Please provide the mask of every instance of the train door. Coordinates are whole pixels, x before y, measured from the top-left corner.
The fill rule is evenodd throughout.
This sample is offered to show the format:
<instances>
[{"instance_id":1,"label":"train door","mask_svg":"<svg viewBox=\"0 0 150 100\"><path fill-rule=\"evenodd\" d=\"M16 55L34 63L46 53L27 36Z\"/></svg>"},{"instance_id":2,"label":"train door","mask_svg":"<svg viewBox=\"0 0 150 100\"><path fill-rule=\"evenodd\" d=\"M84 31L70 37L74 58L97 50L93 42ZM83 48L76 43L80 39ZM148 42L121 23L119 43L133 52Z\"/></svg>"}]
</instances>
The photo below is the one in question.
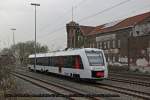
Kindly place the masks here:
<instances>
[{"instance_id":1,"label":"train door","mask_svg":"<svg viewBox=\"0 0 150 100\"><path fill-rule=\"evenodd\" d=\"M58 57L59 66L58 64L59 68L59 73L62 73L62 68L64 64L64 60L63 57Z\"/></svg>"}]
</instances>

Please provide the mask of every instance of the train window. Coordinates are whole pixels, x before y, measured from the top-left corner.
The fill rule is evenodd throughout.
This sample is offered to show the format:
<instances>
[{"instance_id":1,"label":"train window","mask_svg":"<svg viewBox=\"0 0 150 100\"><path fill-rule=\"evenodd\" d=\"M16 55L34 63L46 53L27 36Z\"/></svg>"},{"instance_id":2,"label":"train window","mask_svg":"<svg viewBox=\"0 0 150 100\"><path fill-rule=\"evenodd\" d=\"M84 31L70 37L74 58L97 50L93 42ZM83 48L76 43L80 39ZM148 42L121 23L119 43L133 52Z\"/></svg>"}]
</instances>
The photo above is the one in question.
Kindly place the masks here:
<instances>
[{"instance_id":1,"label":"train window","mask_svg":"<svg viewBox=\"0 0 150 100\"><path fill-rule=\"evenodd\" d=\"M59 67L63 67L63 62L64 64L63 59L63 57L62 56L59 56L55 57L55 62L54 60L55 66Z\"/></svg>"},{"instance_id":2,"label":"train window","mask_svg":"<svg viewBox=\"0 0 150 100\"><path fill-rule=\"evenodd\" d=\"M49 58L49 66L51 66L52 62L52 58L50 56Z\"/></svg>"},{"instance_id":3,"label":"train window","mask_svg":"<svg viewBox=\"0 0 150 100\"><path fill-rule=\"evenodd\" d=\"M92 51L94 52L90 51L92 52L86 52L90 66L93 66L104 65L104 61L103 56L101 52L96 52Z\"/></svg>"},{"instance_id":4,"label":"train window","mask_svg":"<svg viewBox=\"0 0 150 100\"><path fill-rule=\"evenodd\" d=\"M53 56L52 58L51 56L51 61L50 66L54 66L54 61L55 61Z\"/></svg>"},{"instance_id":5,"label":"train window","mask_svg":"<svg viewBox=\"0 0 150 100\"><path fill-rule=\"evenodd\" d=\"M58 61L57 57L53 57L53 66L58 67Z\"/></svg>"},{"instance_id":6,"label":"train window","mask_svg":"<svg viewBox=\"0 0 150 100\"><path fill-rule=\"evenodd\" d=\"M67 68L74 68L83 69L83 66L81 58L79 55L74 55L76 56L72 55L74 56L63 56L49 57L43 57L37 58L37 64L36 62L37 65L46 66L62 67ZM31 59L30 60L30 64L34 65L34 58L33 58Z\"/></svg>"},{"instance_id":7,"label":"train window","mask_svg":"<svg viewBox=\"0 0 150 100\"><path fill-rule=\"evenodd\" d=\"M59 66L64 67L64 57L61 56L58 58L59 62Z\"/></svg>"},{"instance_id":8,"label":"train window","mask_svg":"<svg viewBox=\"0 0 150 100\"><path fill-rule=\"evenodd\" d=\"M49 64L49 58L47 57L40 57L42 58L37 58L37 65L48 66Z\"/></svg>"},{"instance_id":9,"label":"train window","mask_svg":"<svg viewBox=\"0 0 150 100\"><path fill-rule=\"evenodd\" d=\"M36 64L39 65L41 65L40 60L40 58L36 58L37 60Z\"/></svg>"},{"instance_id":10,"label":"train window","mask_svg":"<svg viewBox=\"0 0 150 100\"><path fill-rule=\"evenodd\" d=\"M34 58L30 58L29 60L29 64L32 65L34 65L35 61L35 59Z\"/></svg>"},{"instance_id":11,"label":"train window","mask_svg":"<svg viewBox=\"0 0 150 100\"><path fill-rule=\"evenodd\" d=\"M64 57L60 56L55 56L57 57L50 57L50 61L49 66L59 67L59 66L63 67L64 65Z\"/></svg>"},{"instance_id":12,"label":"train window","mask_svg":"<svg viewBox=\"0 0 150 100\"><path fill-rule=\"evenodd\" d=\"M69 68L73 68L73 57L71 56L65 56L64 59L65 57L64 62L64 67Z\"/></svg>"},{"instance_id":13,"label":"train window","mask_svg":"<svg viewBox=\"0 0 150 100\"><path fill-rule=\"evenodd\" d=\"M67 68L76 68L83 69L83 66L82 61L79 55L74 55L76 56L72 55L74 56L65 56L64 59L64 67Z\"/></svg>"}]
</instances>

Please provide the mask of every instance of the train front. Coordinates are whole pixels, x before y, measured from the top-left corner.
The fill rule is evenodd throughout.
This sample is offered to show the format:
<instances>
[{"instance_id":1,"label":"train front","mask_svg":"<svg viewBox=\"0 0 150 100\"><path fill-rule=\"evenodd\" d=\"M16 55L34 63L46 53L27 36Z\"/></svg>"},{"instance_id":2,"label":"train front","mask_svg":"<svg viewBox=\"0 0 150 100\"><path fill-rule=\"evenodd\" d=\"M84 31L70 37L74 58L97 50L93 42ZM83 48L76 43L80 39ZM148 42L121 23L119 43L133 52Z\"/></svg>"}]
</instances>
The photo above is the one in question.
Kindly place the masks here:
<instances>
[{"instance_id":1,"label":"train front","mask_svg":"<svg viewBox=\"0 0 150 100\"><path fill-rule=\"evenodd\" d=\"M108 72L106 60L104 54L102 50L96 49L92 49L94 50L90 50L86 51L86 55L88 59L90 70L91 68L91 79L96 80L102 80L108 77Z\"/></svg>"}]
</instances>

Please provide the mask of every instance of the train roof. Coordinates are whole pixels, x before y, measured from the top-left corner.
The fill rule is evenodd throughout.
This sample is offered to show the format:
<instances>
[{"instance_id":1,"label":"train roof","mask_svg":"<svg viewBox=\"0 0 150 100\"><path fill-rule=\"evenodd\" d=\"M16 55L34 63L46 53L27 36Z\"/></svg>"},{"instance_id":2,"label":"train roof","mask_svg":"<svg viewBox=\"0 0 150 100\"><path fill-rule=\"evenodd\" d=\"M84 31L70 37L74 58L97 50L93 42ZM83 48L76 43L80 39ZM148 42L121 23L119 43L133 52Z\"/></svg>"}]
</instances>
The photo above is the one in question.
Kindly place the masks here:
<instances>
[{"instance_id":1,"label":"train roof","mask_svg":"<svg viewBox=\"0 0 150 100\"><path fill-rule=\"evenodd\" d=\"M36 54L36 57L45 57L54 56L58 56L71 55L79 55L83 52L88 51L103 51L101 49L93 48L84 48L80 49L71 49L60 51L53 52L47 53L40 53ZM29 58L34 58L35 56L35 54L31 54L33 55L29 55Z\"/></svg>"}]
</instances>

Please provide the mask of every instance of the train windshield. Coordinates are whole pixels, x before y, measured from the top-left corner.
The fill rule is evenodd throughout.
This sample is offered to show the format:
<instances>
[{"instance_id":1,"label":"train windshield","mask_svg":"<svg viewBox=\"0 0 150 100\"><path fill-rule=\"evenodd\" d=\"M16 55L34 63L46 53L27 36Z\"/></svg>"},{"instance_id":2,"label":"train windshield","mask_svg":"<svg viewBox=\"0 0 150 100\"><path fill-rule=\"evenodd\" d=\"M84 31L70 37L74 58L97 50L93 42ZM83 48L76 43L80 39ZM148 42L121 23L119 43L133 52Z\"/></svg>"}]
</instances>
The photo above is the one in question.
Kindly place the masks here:
<instances>
[{"instance_id":1,"label":"train windshield","mask_svg":"<svg viewBox=\"0 0 150 100\"><path fill-rule=\"evenodd\" d=\"M99 52L95 51L86 51L86 53L90 66L103 66L104 65L104 61L102 52L98 51Z\"/></svg>"}]
</instances>

